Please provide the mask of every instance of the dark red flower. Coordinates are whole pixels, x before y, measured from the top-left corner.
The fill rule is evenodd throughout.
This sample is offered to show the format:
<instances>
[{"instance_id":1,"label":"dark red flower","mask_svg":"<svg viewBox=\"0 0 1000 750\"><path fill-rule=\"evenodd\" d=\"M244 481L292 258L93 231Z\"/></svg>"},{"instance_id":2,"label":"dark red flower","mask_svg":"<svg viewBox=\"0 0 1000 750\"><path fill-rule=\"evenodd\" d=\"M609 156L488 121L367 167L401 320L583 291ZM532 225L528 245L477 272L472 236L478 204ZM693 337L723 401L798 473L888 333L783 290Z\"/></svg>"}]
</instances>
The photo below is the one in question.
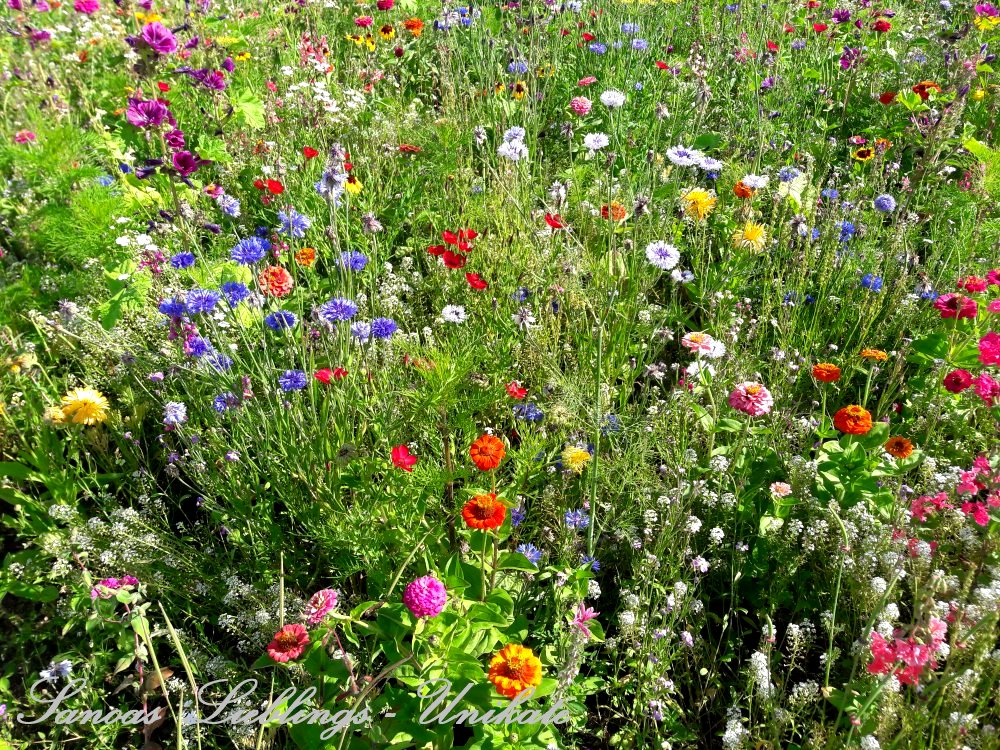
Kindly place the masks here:
<instances>
[{"instance_id":1,"label":"dark red flower","mask_svg":"<svg viewBox=\"0 0 1000 750\"><path fill-rule=\"evenodd\" d=\"M879 102L884 105L888 106L894 102L897 96L897 92L891 91L886 91L879 96Z\"/></svg>"},{"instance_id":2,"label":"dark red flower","mask_svg":"<svg viewBox=\"0 0 1000 750\"><path fill-rule=\"evenodd\" d=\"M965 390L971 386L973 381L972 374L963 369L955 369L944 377L943 382L944 387L951 393L959 393Z\"/></svg>"},{"instance_id":3,"label":"dark red flower","mask_svg":"<svg viewBox=\"0 0 1000 750\"><path fill-rule=\"evenodd\" d=\"M349 373L344 367L338 367L333 370L333 376L334 380L339 381L344 379Z\"/></svg>"}]
</instances>

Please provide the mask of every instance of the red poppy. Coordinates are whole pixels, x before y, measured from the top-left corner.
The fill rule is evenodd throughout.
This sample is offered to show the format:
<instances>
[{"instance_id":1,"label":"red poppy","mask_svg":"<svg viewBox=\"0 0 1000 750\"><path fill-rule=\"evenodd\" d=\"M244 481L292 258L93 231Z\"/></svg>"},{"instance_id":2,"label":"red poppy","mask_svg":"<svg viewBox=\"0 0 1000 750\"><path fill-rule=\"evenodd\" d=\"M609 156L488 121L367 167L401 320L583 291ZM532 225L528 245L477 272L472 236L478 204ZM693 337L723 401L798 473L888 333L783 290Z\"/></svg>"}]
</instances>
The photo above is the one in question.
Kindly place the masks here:
<instances>
[{"instance_id":1,"label":"red poppy","mask_svg":"<svg viewBox=\"0 0 1000 750\"><path fill-rule=\"evenodd\" d=\"M555 230L557 230L565 228L562 218L559 214L551 214L547 213L545 216L545 220L549 227Z\"/></svg>"},{"instance_id":2,"label":"red poppy","mask_svg":"<svg viewBox=\"0 0 1000 750\"><path fill-rule=\"evenodd\" d=\"M284 187L280 181L274 180L266 180L266 187L268 191L273 195L281 195L284 191Z\"/></svg>"},{"instance_id":3,"label":"red poppy","mask_svg":"<svg viewBox=\"0 0 1000 750\"><path fill-rule=\"evenodd\" d=\"M767 48L770 52L777 52L779 49L779 45L769 39L766 44Z\"/></svg>"},{"instance_id":4,"label":"red poppy","mask_svg":"<svg viewBox=\"0 0 1000 750\"><path fill-rule=\"evenodd\" d=\"M815 33L821 33L827 30L827 25L822 23L815 23L812 27Z\"/></svg>"},{"instance_id":5,"label":"red poppy","mask_svg":"<svg viewBox=\"0 0 1000 750\"><path fill-rule=\"evenodd\" d=\"M595 36L589 33L585 33L581 36L586 42L590 42L595 40L596 38Z\"/></svg>"},{"instance_id":6,"label":"red poppy","mask_svg":"<svg viewBox=\"0 0 1000 750\"><path fill-rule=\"evenodd\" d=\"M303 148L303 153L306 159L312 159L318 156L319 151L307 146Z\"/></svg>"},{"instance_id":7,"label":"red poppy","mask_svg":"<svg viewBox=\"0 0 1000 750\"><path fill-rule=\"evenodd\" d=\"M879 96L879 102L884 105L888 106L894 102L897 96L897 92L891 91L886 91Z\"/></svg>"},{"instance_id":8,"label":"red poppy","mask_svg":"<svg viewBox=\"0 0 1000 750\"><path fill-rule=\"evenodd\" d=\"M165 82L157 82L157 86L160 92L165 93L170 92L171 88L169 84Z\"/></svg>"},{"instance_id":9,"label":"red poppy","mask_svg":"<svg viewBox=\"0 0 1000 750\"><path fill-rule=\"evenodd\" d=\"M506 391L510 397L519 400L524 398L527 394L527 390L521 386L520 381L514 380L506 385Z\"/></svg>"},{"instance_id":10,"label":"red poppy","mask_svg":"<svg viewBox=\"0 0 1000 750\"><path fill-rule=\"evenodd\" d=\"M559 34L564 37L569 35L570 31L566 29L562 29Z\"/></svg>"},{"instance_id":11,"label":"red poppy","mask_svg":"<svg viewBox=\"0 0 1000 750\"><path fill-rule=\"evenodd\" d=\"M450 231L446 230L442 232L442 237L447 244L454 245L458 245L458 236Z\"/></svg>"},{"instance_id":12,"label":"red poppy","mask_svg":"<svg viewBox=\"0 0 1000 750\"><path fill-rule=\"evenodd\" d=\"M444 245L428 245L428 251L431 255L438 256L442 256L445 252L446 249Z\"/></svg>"},{"instance_id":13,"label":"red poppy","mask_svg":"<svg viewBox=\"0 0 1000 750\"><path fill-rule=\"evenodd\" d=\"M470 229L463 229L459 231L458 236L459 240L475 240L480 234L474 230Z\"/></svg>"},{"instance_id":14,"label":"red poppy","mask_svg":"<svg viewBox=\"0 0 1000 750\"><path fill-rule=\"evenodd\" d=\"M790 24L786 23L785 22L783 29L784 33L788 34L795 33L795 27Z\"/></svg>"},{"instance_id":15,"label":"red poppy","mask_svg":"<svg viewBox=\"0 0 1000 750\"><path fill-rule=\"evenodd\" d=\"M333 376L334 380L339 381L344 379L349 373L344 367L338 367L333 370Z\"/></svg>"},{"instance_id":16,"label":"red poppy","mask_svg":"<svg viewBox=\"0 0 1000 750\"><path fill-rule=\"evenodd\" d=\"M394 466L407 472L412 472L412 468L417 462L417 457L411 454L406 445L400 445L393 448L391 452L391 459Z\"/></svg>"},{"instance_id":17,"label":"red poppy","mask_svg":"<svg viewBox=\"0 0 1000 750\"><path fill-rule=\"evenodd\" d=\"M658 68L662 70L666 70L668 67L667 63L659 60L655 62L655 64Z\"/></svg>"},{"instance_id":18,"label":"red poppy","mask_svg":"<svg viewBox=\"0 0 1000 750\"><path fill-rule=\"evenodd\" d=\"M487 289L489 285L477 273L467 273L465 274L468 284L475 290L481 291Z\"/></svg>"},{"instance_id":19,"label":"red poppy","mask_svg":"<svg viewBox=\"0 0 1000 750\"><path fill-rule=\"evenodd\" d=\"M467 258L459 253L455 253L449 250L446 250L443 255L444 263L447 268L454 269L461 269L467 264Z\"/></svg>"},{"instance_id":20,"label":"red poppy","mask_svg":"<svg viewBox=\"0 0 1000 750\"><path fill-rule=\"evenodd\" d=\"M331 382L333 375L333 371L327 368L318 370L314 374L314 378L322 383L327 385Z\"/></svg>"},{"instance_id":21,"label":"red poppy","mask_svg":"<svg viewBox=\"0 0 1000 750\"><path fill-rule=\"evenodd\" d=\"M265 190L265 185L262 179L256 179L253 184L254 187L259 190Z\"/></svg>"}]
</instances>

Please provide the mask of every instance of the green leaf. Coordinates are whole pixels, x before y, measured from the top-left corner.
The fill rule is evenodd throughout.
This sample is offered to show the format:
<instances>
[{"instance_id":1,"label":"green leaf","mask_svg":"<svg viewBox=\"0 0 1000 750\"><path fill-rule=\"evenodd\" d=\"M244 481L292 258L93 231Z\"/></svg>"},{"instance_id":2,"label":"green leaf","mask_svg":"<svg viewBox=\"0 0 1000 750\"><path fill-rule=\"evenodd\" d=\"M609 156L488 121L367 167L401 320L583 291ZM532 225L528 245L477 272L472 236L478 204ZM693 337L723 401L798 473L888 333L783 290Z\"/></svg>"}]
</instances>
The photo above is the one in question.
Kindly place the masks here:
<instances>
[{"instance_id":1,"label":"green leaf","mask_svg":"<svg viewBox=\"0 0 1000 750\"><path fill-rule=\"evenodd\" d=\"M530 562L522 553L510 552L503 555L500 559L497 570L516 570L534 572L538 570L537 566Z\"/></svg>"},{"instance_id":2,"label":"green leaf","mask_svg":"<svg viewBox=\"0 0 1000 750\"><path fill-rule=\"evenodd\" d=\"M264 105L255 95L248 90L245 90L238 95L236 99L232 103L233 108L248 127L255 130L264 128L266 123Z\"/></svg>"}]
</instances>

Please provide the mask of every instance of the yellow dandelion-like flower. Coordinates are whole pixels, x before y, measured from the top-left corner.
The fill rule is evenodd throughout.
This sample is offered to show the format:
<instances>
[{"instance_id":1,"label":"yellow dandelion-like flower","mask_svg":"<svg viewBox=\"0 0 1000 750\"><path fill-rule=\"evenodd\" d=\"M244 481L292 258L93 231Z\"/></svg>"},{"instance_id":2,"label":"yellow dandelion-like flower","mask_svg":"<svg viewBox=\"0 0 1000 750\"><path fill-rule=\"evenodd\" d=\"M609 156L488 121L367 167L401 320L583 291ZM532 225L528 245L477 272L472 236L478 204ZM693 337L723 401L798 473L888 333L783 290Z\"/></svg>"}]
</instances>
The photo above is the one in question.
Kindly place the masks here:
<instances>
[{"instance_id":1,"label":"yellow dandelion-like flower","mask_svg":"<svg viewBox=\"0 0 1000 750\"><path fill-rule=\"evenodd\" d=\"M237 62L243 62L251 59L252 56L250 52L245 51L237 54L234 59Z\"/></svg>"},{"instance_id":2,"label":"yellow dandelion-like flower","mask_svg":"<svg viewBox=\"0 0 1000 750\"><path fill-rule=\"evenodd\" d=\"M66 420L66 416L62 408L58 406L48 406L43 413L43 420L53 424L64 424Z\"/></svg>"},{"instance_id":3,"label":"yellow dandelion-like flower","mask_svg":"<svg viewBox=\"0 0 1000 750\"><path fill-rule=\"evenodd\" d=\"M768 231L765 226L751 221L747 221L742 229L735 231L732 236L733 248L751 250L755 252L759 252L763 250L768 241Z\"/></svg>"},{"instance_id":4,"label":"yellow dandelion-like flower","mask_svg":"<svg viewBox=\"0 0 1000 750\"><path fill-rule=\"evenodd\" d=\"M564 468L576 474L581 474L586 466L590 461L592 457L588 451L580 447L571 445L566 447L562 453L562 460Z\"/></svg>"},{"instance_id":5,"label":"yellow dandelion-like flower","mask_svg":"<svg viewBox=\"0 0 1000 750\"><path fill-rule=\"evenodd\" d=\"M981 101L987 96L987 92L984 88L979 88L972 94L972 98L976 101Z\"/></svg>"},{"instance_id":6,"label":"yellow dandelion-like flower","mask_svg":"<svg viewBox=\"0 0 1000 750\"><path fill-rule=\"evenodd\" d=\"M357 178L352 175L349 176L344 185L346 191L353 195L357 195L362 191L363 185Z\"/></svg>"},{"instance_id":7,"label":"yellow dandelion-like flower","mask_svg":"<svg viewBox=\"0 0 1000 750\"><path fill-rule=\"evenodd\" d=\"M684 212L686 215L699 221L706 219L714 209L717 202L717 198L712 192L699 188L693 188L681 194L681 200Z\"/></svg>"},{"instance_id":8,"label":"yellow dandelion-like flower","mask_svg":"<svg viewBox=\"0 0 1000 750\"><path fill-rule=\"evenodd\" d=\"M91 388L76 388L65 395L62 400L62 410L65 421L88 426L104 422L108 419L109 402L101 392Z\"/></svg>"},{"instance_id":9,"label":"yellow dandelion-like flower","mask_svg":"<svg viewBox=\"0 0 1000 750\"><path fill-rule=\"evenodd\" d=\"M867 348L861 351L859 356L864 359L868 359L880 362L884 362L888 360L889 356L885 351Z\"/></svg>"}]
</instances>

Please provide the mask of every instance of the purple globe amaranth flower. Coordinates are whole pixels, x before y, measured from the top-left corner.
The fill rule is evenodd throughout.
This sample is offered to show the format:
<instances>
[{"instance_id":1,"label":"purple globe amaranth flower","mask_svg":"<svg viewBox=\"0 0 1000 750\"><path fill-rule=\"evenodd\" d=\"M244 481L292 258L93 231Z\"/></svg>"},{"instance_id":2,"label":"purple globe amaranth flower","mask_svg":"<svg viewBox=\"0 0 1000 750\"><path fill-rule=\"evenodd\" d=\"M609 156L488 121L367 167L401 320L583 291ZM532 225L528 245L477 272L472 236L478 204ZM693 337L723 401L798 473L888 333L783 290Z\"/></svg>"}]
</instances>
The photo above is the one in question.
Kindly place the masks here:
<instances>
[{"instance_id":1,"label":"purple globe amaranth flower","mask_svg":"<svg viewBox=\"0 0 1000 750\"><path fill-rule=\"evenodd\" d=\"M434 576L430 575L418 578L407 585L403 595L403 602L413 615L419 618L431 618L437 616L444 608L447 601L445 585Z\"/></svg>"},{"instance_id":2,"label":"purple globe amaranth flower","mask_svg":"<svg viewBox=\"0 0 1000 750\"><path fill-rule=\"evenodd\" d=\"M174 154L172 159L172 163L174 167L181 176L186 177L197 171L200 167L212 163L208 160L202 159L195 154L187 151L181 151Z\"/></svg>"},{"instance_id":3,"label":"purple globe amaranth flower","mask_svg":"<svg viewBox=\"0 0 1000 750\"><path fill-rule=\"evenodd\" d=\"M177 51L177 41L173 33L160 22L152 22L145 25L142 30L141 38L155 54L166 55Z\"/></svg>"},{"instance_id":4,"label":"purple globe amaranth flower","mask_svg":"<svg viewBox=\"0 0 1000 750\"><path fill-rule=\"evenodd\" d=\"M131 98L126 111L126 120L134 126L140 128L158 127L165 122L176 123L166 104L158 100L142 100Z\"/></svg>"}]
</instances>

